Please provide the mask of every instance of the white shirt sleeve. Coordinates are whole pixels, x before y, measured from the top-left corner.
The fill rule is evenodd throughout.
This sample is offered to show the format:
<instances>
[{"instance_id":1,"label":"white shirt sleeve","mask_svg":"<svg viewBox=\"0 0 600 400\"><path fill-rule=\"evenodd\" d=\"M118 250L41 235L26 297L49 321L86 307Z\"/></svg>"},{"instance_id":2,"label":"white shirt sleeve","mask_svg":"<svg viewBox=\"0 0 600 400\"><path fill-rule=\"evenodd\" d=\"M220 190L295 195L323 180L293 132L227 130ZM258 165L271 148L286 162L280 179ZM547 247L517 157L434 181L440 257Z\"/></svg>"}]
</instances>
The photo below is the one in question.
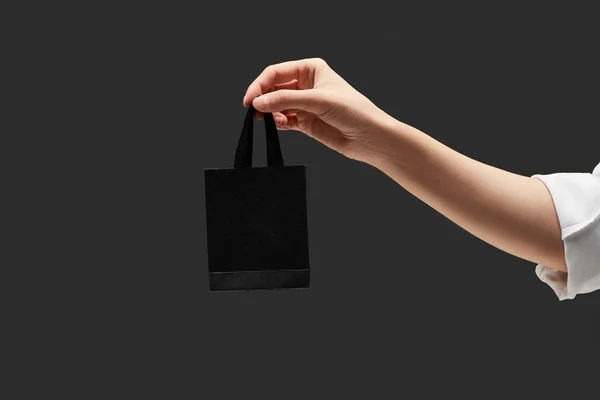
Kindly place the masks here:
<instances>
[{"instance_id":1,"label":"white shirt sleeve","mask_svg":"<svg viewBox=\"0 0 600 400\"><path fill-rule=\"evenodd\" d=\"M600 289L600 163L592 173L557 173L545 175L536 174L531 177L539 179L546 185L553 199L561 228L568 273L552 269L541 264L536 266L536 275L553 289L560 300L572 299L578 294L588 293Z\"/></svg>"}]
</instances>

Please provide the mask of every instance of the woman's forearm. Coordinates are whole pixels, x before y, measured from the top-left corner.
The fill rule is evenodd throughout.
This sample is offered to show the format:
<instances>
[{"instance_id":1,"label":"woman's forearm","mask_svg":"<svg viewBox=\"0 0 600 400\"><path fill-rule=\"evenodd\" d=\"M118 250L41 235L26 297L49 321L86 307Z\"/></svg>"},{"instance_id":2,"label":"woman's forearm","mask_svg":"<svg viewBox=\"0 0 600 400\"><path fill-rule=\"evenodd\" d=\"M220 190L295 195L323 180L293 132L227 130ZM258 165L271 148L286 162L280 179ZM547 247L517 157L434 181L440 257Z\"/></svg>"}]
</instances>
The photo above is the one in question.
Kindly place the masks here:
<instances>
[{"instance_id":1,"label":"woman's forearm","mask_svg":"<svg viewBox=\"0 0 600 400\"><path fill-rule=\"evenodd\" d=\"M563 271L567 271L560 226L551 196L544 184L540 180L508 172L476 161L455 151L415 128L389 117L379 121L371 142L365 161L379 169L421 200L472 234L496 247L521 258Z\"/></svg>"}]
</instances>

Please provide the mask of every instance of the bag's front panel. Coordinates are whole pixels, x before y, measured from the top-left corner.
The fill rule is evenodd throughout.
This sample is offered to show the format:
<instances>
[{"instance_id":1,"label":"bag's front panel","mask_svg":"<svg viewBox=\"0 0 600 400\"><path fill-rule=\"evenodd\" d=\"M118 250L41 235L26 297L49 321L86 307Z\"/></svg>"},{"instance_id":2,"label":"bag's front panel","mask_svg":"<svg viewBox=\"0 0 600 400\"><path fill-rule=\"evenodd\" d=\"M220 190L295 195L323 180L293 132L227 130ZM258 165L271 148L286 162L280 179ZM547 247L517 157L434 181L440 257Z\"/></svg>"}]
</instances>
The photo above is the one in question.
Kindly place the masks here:
<instances>
[{"instance_id":1,"label":"bag's front panel","mask_svg":"<svg viewBox=\"0 0 600 400\"><path fill-rule=\"evenodd\" d=\"M291 167L253 168L221 170L205 170L209 268L211 275L218 274L222 275L211 277L211 287L213 281L229 282L230 287L221 290L269 287L306 287L308 283L308 271L309 266L306 205L306 189L305 166L289 166ZM284 272L291 270L306 270L306 274L301 275Z\"/></svg>"}]
</instances>

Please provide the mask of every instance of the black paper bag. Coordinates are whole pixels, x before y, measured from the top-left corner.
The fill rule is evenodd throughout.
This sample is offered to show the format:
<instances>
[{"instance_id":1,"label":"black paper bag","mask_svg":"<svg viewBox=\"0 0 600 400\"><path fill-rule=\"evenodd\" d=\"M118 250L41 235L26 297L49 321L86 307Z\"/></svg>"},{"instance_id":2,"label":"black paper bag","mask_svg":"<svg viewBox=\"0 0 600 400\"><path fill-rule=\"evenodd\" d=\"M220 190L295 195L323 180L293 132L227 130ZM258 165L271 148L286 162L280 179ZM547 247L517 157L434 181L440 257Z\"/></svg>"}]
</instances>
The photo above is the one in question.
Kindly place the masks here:
<instances>
[{"instance_id":1,"label":"black paper bag","mask_svg":"<svg viewBox=\"0 0 600 400\"><path fill-rule=\"evenodd\" d=\"M267 148L267 167L252 167L254 108L249 106L235 156L233 169L205 169L207 236L209 267L209 285L211 291L269 289L284 288L306 288L310 286L306 199L306 166L284 166L276 126L271 113L264 113Z\"/></svg>"}]
</instances>

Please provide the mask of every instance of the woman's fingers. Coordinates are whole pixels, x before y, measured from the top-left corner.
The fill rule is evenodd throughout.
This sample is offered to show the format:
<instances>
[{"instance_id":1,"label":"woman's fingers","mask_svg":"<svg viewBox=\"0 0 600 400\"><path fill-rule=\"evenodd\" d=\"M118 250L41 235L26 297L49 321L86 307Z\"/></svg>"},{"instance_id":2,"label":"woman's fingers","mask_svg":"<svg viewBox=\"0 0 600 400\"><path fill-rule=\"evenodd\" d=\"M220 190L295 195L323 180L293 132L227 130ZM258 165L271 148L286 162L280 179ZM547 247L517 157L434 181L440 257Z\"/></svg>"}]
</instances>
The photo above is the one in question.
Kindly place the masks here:
<instances>
[{"instance_id":1,"label":"woman's fingers","mask_svg":"<svg viewBox=\"0 0 600 400\"><path fill-rule=\"evenodd\" d=\"M298 86L298 81L296 80L292 80L292 81L281 84L276 85L267 92L271 92L279 90L297 90ZM256 109L255 114L256 119L261 120L265 119L263 113L257 110Z\"/></svg>"},{"instance_id":2,"label":"woman's fingers","mask_svg":"<svg viewBox=\"0 0 600 400\"><path fill-rule=\"evenodd\" d=\"M250 85L247 90L243 100L244 106L248 106L252 100L258 96L266 93L276 85L285 83L294 80L299 80L306 77L310 72L312 67L310 60L296 60L268 66Z\"/></svg>"},{"instance_id":3,"label":"woman's fingers","mask_svg":"<svg viewBox=\"0 0 600 400\"><path fill-rule=\"evenodd\" d=\"M268 93L273 92L279 90L297 90L298 88L298 81L296 80L292 80L292 81L281 84L277 84L266 93ZM263 113L257 110L255 113L256 118L260 120L264 119Z\"/></svg>"},{"instance_id":4,"label":"woman's fingers","mask_svg":"<svg viewBox=\"0 0 600 400\"><path fill-rule=\"evenodd\" d=\"M278 112L289 109L297 109L309 112L318 115L325 113L330 107L328 99L322 91L311 89L306 90L279 90L274 92L268 93L254 99L253 104L256 109L262 112Z\"/></svg>"},{"instance_id":5,"label":"woman's fingers","mask_svg":"<svg viewBox=\"0 0 600 400\"><path fill-rule=\"evenodd\" d=\"M285 122L285 117L288 115L292 114L296 114L299 110L292 109L290 110L284 110L280 112L278 112L272 113L275 120L277 121L278 118L284 122ZM262 112L255 110L255 116L258 120L262 120L264 119L264 115Z\"/></svg>"}]
</instances>

